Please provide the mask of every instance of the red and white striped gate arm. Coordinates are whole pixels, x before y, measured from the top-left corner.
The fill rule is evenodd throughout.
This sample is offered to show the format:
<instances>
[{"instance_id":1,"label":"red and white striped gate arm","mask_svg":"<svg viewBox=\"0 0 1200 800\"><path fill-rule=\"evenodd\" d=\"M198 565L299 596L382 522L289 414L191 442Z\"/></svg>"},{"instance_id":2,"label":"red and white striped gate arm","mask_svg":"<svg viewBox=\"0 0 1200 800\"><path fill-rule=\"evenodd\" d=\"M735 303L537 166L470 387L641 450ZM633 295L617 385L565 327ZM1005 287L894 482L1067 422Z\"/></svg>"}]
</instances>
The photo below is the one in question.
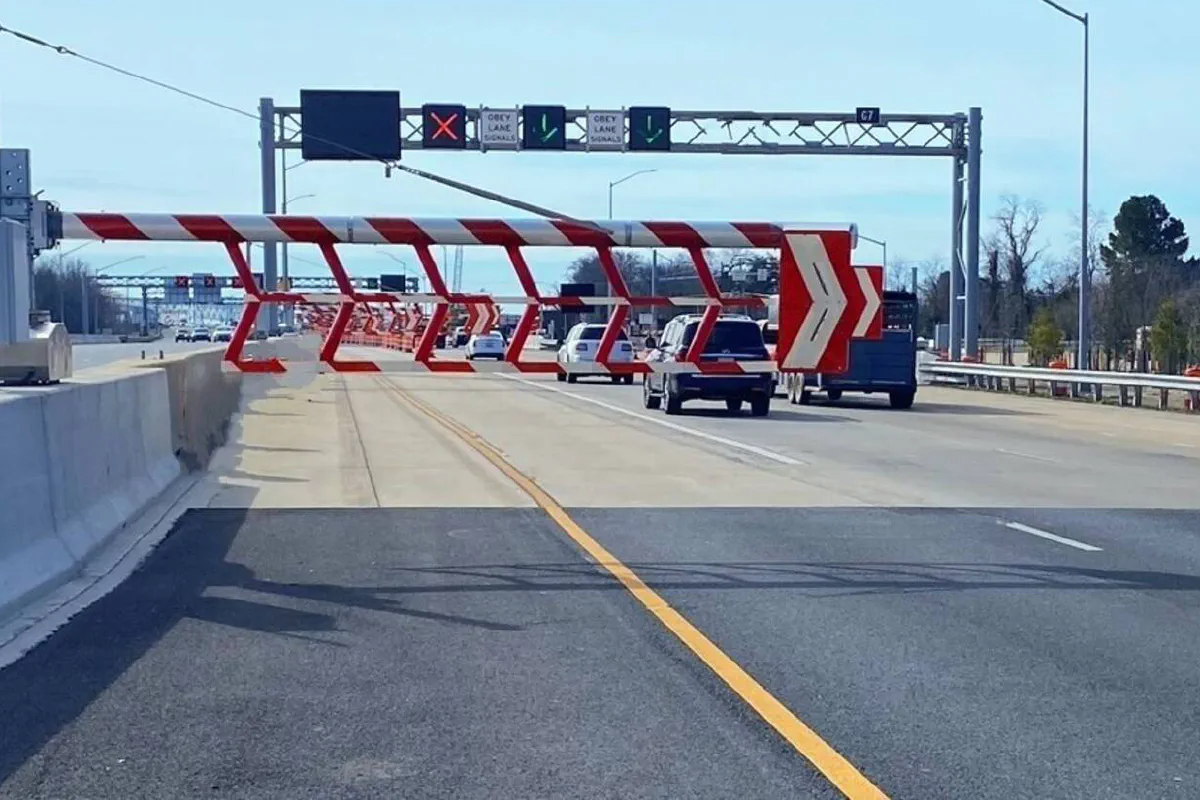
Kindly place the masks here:
<instances>
[{"instance_id":1,"label":"red and white striped gate arm","mask_svg":"<svg viewBox=\"0 0 1200 800\"><path fill-rule=\"evenodd\" d=\"M586 302L579 298L540 295L520 248L535 246L577 246L594 248L616 296L608 298L587 298L586 303L614 305L591 370L613 374L643 373L652 371L733 372L789 369L783 362L715 363L699 359L723 308L763 306L762 296L727 297L721 293L702 251L711 248L791 248L796 236L811 238L811 246L832 254L848 253L856 244L857 230L854 224L742 222L609 221L597 222L537 219L460 219L255 215L61 213L61 238L149 241L199 241L223 243L246 292L248 300L224 359L244 371L281 372L287 369L278 359L246 360L241 355L262 303L337 304L337 311L321 348L319 360L334 371L382 371L376 362L337 360L336 352L359 304L405 302L434 304L416 349L413 368L439 372L480 372L473 363L435 359L433 348L452 304L465 304L479 317L497 315L501 302L527 306L505 353L504 365L521 372L559 372L563 368L553 362L525 362L518 359L536 323L540 305L579 307ZM610 362L609 357L632 306L701 306L705 308L695 337L682 363ZM250 242L312 243L320 247L338 288L336 295L267 291L257 285L239 245ZM338 244L410 245L415 249L432 291L427 296L357 290L335 251ZM525 295L512 298L450 292L429 248L433 245L503 246L517 275ZM648 297L631 295L612 257L613 247L680 248L689 252L704 294L696 297Z\"/></svg>"}]
</instances>

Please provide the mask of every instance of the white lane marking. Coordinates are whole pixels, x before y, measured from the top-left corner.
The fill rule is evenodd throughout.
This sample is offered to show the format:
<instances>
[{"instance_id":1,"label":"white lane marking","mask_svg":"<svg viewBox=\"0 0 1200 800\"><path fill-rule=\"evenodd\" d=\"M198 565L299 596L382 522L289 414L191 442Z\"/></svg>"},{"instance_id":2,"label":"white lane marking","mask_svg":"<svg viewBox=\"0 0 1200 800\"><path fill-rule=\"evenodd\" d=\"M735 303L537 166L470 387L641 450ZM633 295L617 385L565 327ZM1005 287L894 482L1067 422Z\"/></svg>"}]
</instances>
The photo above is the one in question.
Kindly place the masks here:
<instances>
[{"instance_id":1,"label":"white lane marking","mask_svg":"<svg viewBox=\"0 0 1200 800\"><path fill-rule=\"evenodd\" d=\"M1050 463L1061 463L1056 459L1009 450L1001 448L996 448L996 452L1017 457L1019 457Z\"/></svg>"},{"instance_id":2,"label":"white lane marking","mask_svg":"<svg viewBox=\"0 0 1200 800\"><path fill-rule=\"evenodd\" d=\"M1003 521L1002 523L1005 527L1088 552L1101 552L1102 548L1072 539L1047 532L1019 522Z\"/></svg>"},{"instance_id":3,"label":"white lane marking","mask_svg":"<svg viewBox=\"0 0 1200 800\"><path fill-rule=\"evenodd\" d=\"M690 428L662 419L628 410L602 401L522 378L502 373L496 373L499 377L523 383L547 391L552 392L601 407L610 411L664 427L681 433L743 451L789 466L808 466L806 462L763 448Z\"/></svg>"}]
</instances>

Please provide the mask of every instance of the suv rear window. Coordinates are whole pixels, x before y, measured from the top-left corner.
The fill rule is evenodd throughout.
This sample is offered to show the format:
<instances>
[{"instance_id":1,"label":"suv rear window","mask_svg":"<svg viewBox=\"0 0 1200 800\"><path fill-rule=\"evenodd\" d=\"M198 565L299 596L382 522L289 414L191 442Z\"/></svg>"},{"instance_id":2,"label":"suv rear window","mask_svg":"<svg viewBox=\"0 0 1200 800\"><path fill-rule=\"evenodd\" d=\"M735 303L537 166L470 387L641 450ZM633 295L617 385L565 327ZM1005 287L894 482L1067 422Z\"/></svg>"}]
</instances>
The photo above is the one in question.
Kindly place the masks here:
<instances>
[{"instance_id":1,"label":"suv rear window","mask_svg":"<svg viewBox=\"0 0 1200 800\"><path fill-rule=\"evenodd\" d=\"M763 337L758 325L751 321L727 320L718 320L705 347L705 353L718 353L727 350L731 353L757 353L764 350ZM687 346L691 344L699 323L693 322L688 324L683 336L682 345Z\"/></svg>"},{"instance_id":2,"label":"suv rear window","mask_svg":"<svg viewBox=\"0 0 1200 800\"><path fill-rule=\"evenodd\" d=\"M588 325L580 331L579 340L601 340L605 326L601 325ZM618 332L618 341L627 341L628 337L624 330Z\"/></svg>"}]
</instances>

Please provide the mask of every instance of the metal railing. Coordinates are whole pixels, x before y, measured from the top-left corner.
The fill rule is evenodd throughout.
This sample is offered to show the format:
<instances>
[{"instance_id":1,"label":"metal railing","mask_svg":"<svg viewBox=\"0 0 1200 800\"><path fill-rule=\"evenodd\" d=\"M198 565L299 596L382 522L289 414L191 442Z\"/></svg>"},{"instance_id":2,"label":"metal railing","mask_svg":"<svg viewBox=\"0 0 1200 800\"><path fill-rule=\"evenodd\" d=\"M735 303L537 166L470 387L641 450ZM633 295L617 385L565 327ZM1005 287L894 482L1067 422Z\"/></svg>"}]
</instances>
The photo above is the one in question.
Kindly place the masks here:
<instances>
[{"instance_id":1,"label":"metal railing","mask_svg":"<svg viewBox=\"0 0 1200 800\"><path fill-rule=\"evenodd\" d=\"M1200 377L1121 372L1072 370L939 361L922 363L918 369L933 379L956 379L974 387L1015 392L1023 382L1031 395L1036 393L1038 384L1049 384L1051 396L1092 397L1097 402L1103 401L1105 386L1117 388L1119 405L1141 406L1143 393L1147 390L1158 391L1158 408L1163 409L1169 408L1169 394L1173 391L1182 391L1188 394L1186 408L1191 411L1200 411Z\"/></svg>"}]
</instances>

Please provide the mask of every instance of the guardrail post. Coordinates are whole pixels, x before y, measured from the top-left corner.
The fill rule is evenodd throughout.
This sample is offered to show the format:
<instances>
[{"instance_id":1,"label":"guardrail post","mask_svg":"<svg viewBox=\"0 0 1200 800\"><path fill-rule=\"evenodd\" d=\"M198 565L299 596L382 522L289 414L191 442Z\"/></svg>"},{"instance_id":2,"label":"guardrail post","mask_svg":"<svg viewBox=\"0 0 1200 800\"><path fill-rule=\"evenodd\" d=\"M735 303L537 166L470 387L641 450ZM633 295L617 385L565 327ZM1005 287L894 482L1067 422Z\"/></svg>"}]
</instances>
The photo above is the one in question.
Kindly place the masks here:
<instances>
[{"instance_id":1,"label":"guardrail post","mask_svg":"<svg viewBox=\"0 0 1200 800\"><path fill-rule=\"evenodd\" d=\"M1091 385L1092 387L1093 398L1095 402L1100 403L1103 401L1103 384L1096 383Z\"/></svg>"},{"instance_id":2,"label":"guardrail post","mask_svg":"<svg viewBox=\"0 0 1200 800\"><path fill-rule=\"evenodd\" d=\"M1165 388L1159 389L1159 410L1167 410L1169 407L1169 390Z\"/></svg>"},{"instance_id":3,"label":"guardrail post","mask_svg":"<svg viewBox=\"0 0 1200 800\"><path fill-rule=\"evenodd\" d=\"M1200 391L1191 391L1189 394L1190 403L1187 411L1194 412L1200 411L1200 395Z\"/></svg>"},{"instance_id":4,"label":"guardrail post","mask_svg":"<svg viewBox=\"0 0 1200 800\"><path fill-rule=\"evenodd\" d=\"M1142 401L1143 387L1139 386L1134 386L1134 407L1142 407Z\"/></svg>"},{"instance_id":5,"label":"guardrail post","mask_svg":"<svg viewBox=\"0 0 1200 800\"><path fill-rule=\"evenodd\" d=\"M1119 399L1119 406L1124 407L1129 406L1129 398L1128 387L1124 385L1118 385Z\"/></svg>"},{"instance_id":6,"label":"guardrail post","mask_svg":"<svg viewBox=\"0 0 1200 800\"><path fill-rule=\"evenodd\" d=\"M1017 393L1017 379L1014 377L1009 377L1009 391L1014 394Z\"/></svg>"}]
</instances>

